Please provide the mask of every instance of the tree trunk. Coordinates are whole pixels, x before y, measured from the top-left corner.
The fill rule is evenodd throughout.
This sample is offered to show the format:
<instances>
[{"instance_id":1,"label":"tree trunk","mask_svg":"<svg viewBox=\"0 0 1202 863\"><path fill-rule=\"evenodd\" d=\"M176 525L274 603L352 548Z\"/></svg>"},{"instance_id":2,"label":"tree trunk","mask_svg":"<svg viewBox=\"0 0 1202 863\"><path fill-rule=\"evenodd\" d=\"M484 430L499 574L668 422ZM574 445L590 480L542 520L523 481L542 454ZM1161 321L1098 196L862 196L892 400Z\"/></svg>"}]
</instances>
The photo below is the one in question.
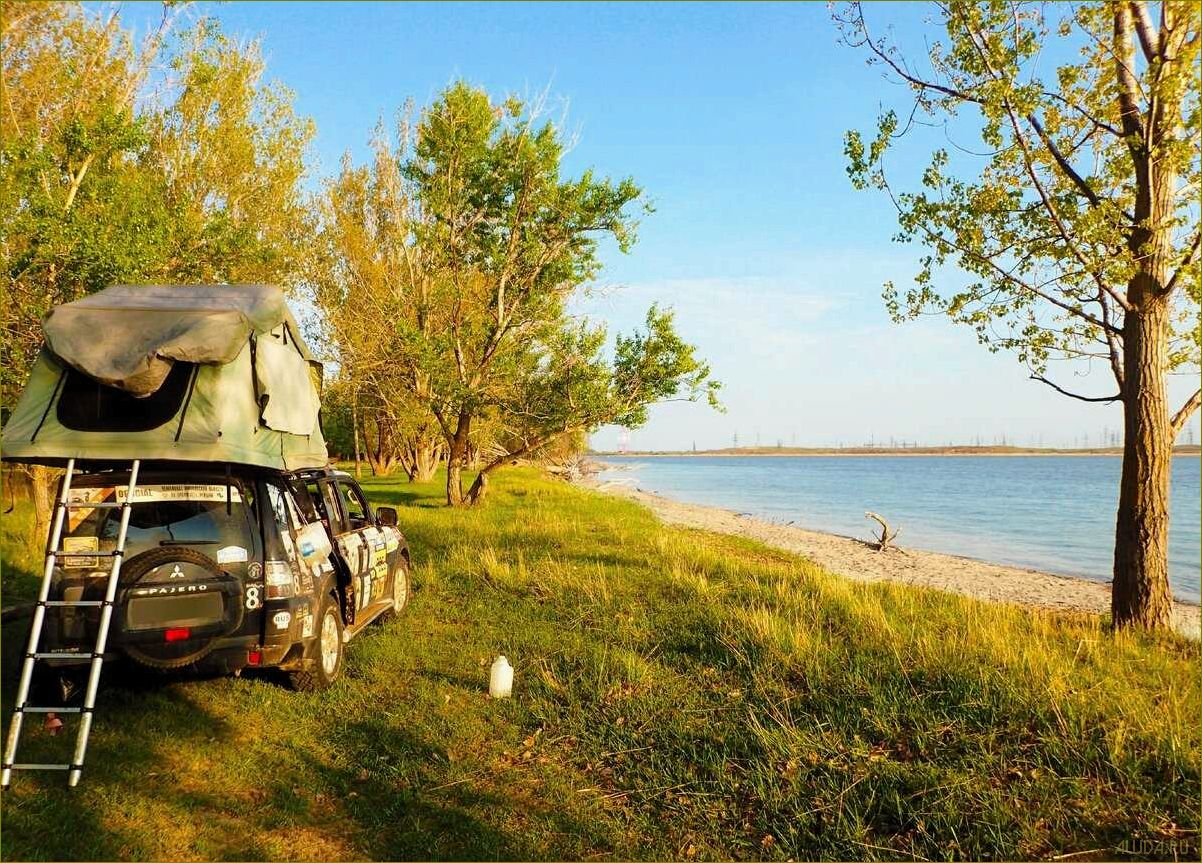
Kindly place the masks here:
<instances>
[{"instance_id":1,"label":"tree trunk","mask_svg":"<svg viewBox=\"0 0 1202 863\"><path fill-rule=\"evenodd\" d=\"M40 465L34 465L29 468L30 487L31 497L34 505L35 521L35 531L40 535L45 535L49 528L53 508L52 491L54 476L50 468Z\"/></svg>"},{"instance_id":2,"label":"tree trunk","mask_svg":"<svg viewBox=\"0 0 1202 863\"><path fill-rule=\"evenodd\" d=\"M373 476L385 477L390 475L395 469L398 460L390 453L373 452L369 451L367 455L368 460Z\"/></svg>"},{"instance_id":3,"label":"tree trunk","mask_svg":"<svg viewBox=\"0 0 1202 863\"><path fill-rule=\"evenodd\" d=\"M467 496L467 502L471 505L475 505L486 495L488 487L488 472L482 470L478 475L469 489Z\"/></svg>"},{"instance_id":4,"label":"tree trunk","mask_svg":"<svg viewBox=\"0 0 1202 863\"><path fill-rule=\"evenodd\" d=\"M1123 395L1125 438L1116 529L1112 595L1112 617L1115 627L1135 626L1150 629L1170 628L1172 616L1172 599L1167 567L1168 503L1173 441L1165 386L1168 340L1168 304L1142 290L1132 290L1132 294L1148 300L1126 314L1124 325L1124 378Z\"/></svg>"},{"instance_id":5,"label":"tree trunk","mask_svg":"<svg viewBox=\"0 0 1202 863\"><path fill-rule=\"evenodd\" d=\"M429 483L438 466L442 446L436 441L419 439L407 445L402 460L410 482Z\"/></svg>"},{"instance_id":6,"label":"tree trunk","mask_svg":"<svg viewBox=\"0 0 1202 863\"><path fill-rule=\"evenodd\" d=\"M453 507L460 506L465 502L462 484L461 472L467 452L472 417L469 413L461 411L458 417L455 434L448 441L447 464L447 504Z\"/></svg>"},{"instance_id":7,"label":"tree trunk","mask_svg":"<svg viewBox=\"0 0 1202 863\"><path fill-rule=\"evenodd\" d=\"M355 473L356 479L361 478L361 454L357 402L357 395L352 398L352 430L354 450Z\"/></svg>"}]
</instances>

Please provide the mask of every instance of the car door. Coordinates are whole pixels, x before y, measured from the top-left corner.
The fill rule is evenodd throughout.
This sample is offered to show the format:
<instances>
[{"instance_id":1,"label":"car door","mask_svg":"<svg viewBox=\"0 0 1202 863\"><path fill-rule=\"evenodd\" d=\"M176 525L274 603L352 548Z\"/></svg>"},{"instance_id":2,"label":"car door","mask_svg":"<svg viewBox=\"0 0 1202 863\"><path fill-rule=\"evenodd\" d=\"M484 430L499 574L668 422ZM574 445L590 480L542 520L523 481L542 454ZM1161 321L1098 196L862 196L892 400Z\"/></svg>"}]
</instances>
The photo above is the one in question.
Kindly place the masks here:
<instances>
[{"instance_id":1,"label":"car door","mask_svg":"<svg viewBox=\"0 0 1202 863\"><path fill-rule=\"evenodd\" d=\"M333 478L325 476L311 476L305 478L305 487L316 514L327 529L335 552L333 557L337 562L338 586L345 624L350 627L356 623L357 612L362 600L359 595L360 573L360 550L361 540L351 527L339 493Z\"/></svg>"},{"instance_id":2,"label":"car door","mask_svg":"<svg viewBox=\"0 0 1202 863\"><path fill-rule=\"evenodd\" d=\"M337 488L338 496L346 521L346 533L341 537L346 551L348 565L352 565L351 557L355 558L352 571L357 573L356 593L357 597L357 610L362 611L378 606L383 606L391 601L389 573L385 536L376 525L375 515L357 483L348 478L338 477L333 481Z\"/></svg>"}]
</instances>

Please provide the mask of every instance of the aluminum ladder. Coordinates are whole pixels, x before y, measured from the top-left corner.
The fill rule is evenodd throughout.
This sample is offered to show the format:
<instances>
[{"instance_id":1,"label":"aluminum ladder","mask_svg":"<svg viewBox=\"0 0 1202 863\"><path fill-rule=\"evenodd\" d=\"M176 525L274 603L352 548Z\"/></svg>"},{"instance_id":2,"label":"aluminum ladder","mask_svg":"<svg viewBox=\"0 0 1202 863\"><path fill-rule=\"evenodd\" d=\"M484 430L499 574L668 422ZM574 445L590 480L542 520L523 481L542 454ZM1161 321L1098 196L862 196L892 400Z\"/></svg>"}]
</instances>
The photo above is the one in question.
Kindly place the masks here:
<instances>
[{"instance_id":1,"label":"aluminum ladder","mask_svg":"<svg viewBox=\"0 0 1202 863\"><path fill-rule=\"evenodd\" d=\"M8 787L13 770L68 770L68 785L73 788L79 782L86 753L125 547L126 537L140 464L139 459L132 462L124 502L74 502L70 500L71 484L75 468L75 460L69 458L55 509L39 596L35 607L14 708L4 753L0 786ZM15 763L25 714L80 714L72 763ZM82 707L57 707L30 705L28 699L36 661L78 659L91 664ZM47 607L101 607L95 646L91 654L74 651L38 652ZM112 557L104 600L52 601L48 599L57 558L67 556ZM115 551L69 552L60 547L69 509L121 508L121 513Z\"/></svg>"}]
</instances>

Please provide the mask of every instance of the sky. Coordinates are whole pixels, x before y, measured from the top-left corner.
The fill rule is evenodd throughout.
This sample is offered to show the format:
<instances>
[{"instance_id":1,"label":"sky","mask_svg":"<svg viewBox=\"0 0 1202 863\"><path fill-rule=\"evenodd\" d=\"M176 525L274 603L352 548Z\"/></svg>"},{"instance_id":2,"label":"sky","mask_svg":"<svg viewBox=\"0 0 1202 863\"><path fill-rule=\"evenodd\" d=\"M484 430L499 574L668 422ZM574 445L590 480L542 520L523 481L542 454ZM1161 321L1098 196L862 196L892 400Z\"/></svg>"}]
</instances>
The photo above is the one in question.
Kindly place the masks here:
<instances>
[{"instance_id":1,"label":"sky","mask_svg":"<svg viewBox=\"0 0 1202 863\"><path fill-rule=\"evenodd\" d=\"M590 166L602 175L635 177L655 208L639 224L639 240L629 254L604 246L604 273L573 308L624 333L636 328L652 302L674 307L680 332L698 347L722 385L723 414L701 403L657 405L645 427L625 433L607 427L592 437L596 449L703 449L733 445L849 445L896 442L1097 445L1122 425L1119 407L1068 400L1035 381L1012 355L988 353L969 330L937 317L903 325L889 322L880 294L886 280L905 286L916 272L920 247L892 243L897 221L889 202L875 193L853 191L846 175L842 136L851 128L871 133L879 109L904 104L906 92L866 65L862 53L840 44L825 4L616 3L233 3L198 3L190 13L216 16L229 34L261 39L269 74L295 91L295 107L317 123L312 159L314 177L335 171L345 151L362 161L372 127L407 101L427 105L448 83L461 78L501 94L546 95L547 107L577 140L564 168L574 175ZM870 4L870 22L918 44L931 30L919 5ZM1106 367L1058 367L1056 380L1085 393L1102 396L1115 387ZM933 148L947 144L940 129L903 145L898 170L917 170ZM1174 406L1199 382L1196 372L1170 382ZM158 10L150 4L124 12L130 25ZM1181 441L1201 439L1196 415Z\"/></svg>"}]
</instances>

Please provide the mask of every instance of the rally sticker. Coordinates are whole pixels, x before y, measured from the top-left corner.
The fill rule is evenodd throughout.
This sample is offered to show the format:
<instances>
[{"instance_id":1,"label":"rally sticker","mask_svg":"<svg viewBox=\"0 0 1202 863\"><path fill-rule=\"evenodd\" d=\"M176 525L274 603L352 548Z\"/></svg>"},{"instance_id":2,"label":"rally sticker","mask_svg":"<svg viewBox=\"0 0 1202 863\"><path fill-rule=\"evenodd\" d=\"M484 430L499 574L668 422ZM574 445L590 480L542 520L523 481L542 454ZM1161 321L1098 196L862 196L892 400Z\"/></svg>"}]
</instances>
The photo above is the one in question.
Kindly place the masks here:
<instances>
[{"instance_id":1,"label":"rally sticker","mask_svg":"<svg viewBox=\"0 0 1202 863\"><path fill-rule=\"evenodd\" d=\"M65 537L62 542L63 552L80 552L89 551L94 552L98 551L98 538L94 536L83 536L79 537ZM61 566L71 568L94 567L98 565L98 559L94 556L68 556L64 555L61 560Z\"/></svg>"},{"instance_id":2,"label":"rally sticker","mask_svg":"<svg viewBox=\"0 0 1202 863\"><path fill-rule=\"evenodd\" d=\"M241 503L242 499L239 491L236 487L219 484L205 485L184 485L151 485L134 488L133 503L147 502L180 501L224 502L228 499L235 503ZM128 496L128 488L117 486L116 495L118 502L124 502Z\"/></svg>"},{"instance_id":3,"label":"rally sticker","mask_svg":"<svg viewBox=\"0 0 1202 863\"><path fill-rule=\"evenodd\" d=\"M220 484L199 485L187 484L172 484L170 485L149 485L136 487L133 496L133 503L173 501L225 502L228 498L231 502L242 503L242 497L237 487ZM115 493L116 502L124 502L128 497L128 487L124 486L113 487L72 489L70 503L89 503L106 499Z\"/></svg>"},{"instance_id":4,"label":"rally sticker","mask_svg":"<svg viewBox=\"0 0 1202 863\"><path fill-rule=\"evenodd\" d=\"M217 564L224 564L238 562L244 562L248 560L248 553L246 548L239 546L230 545L217 550L216 557Z\"/></svg>"}]
</instances>

